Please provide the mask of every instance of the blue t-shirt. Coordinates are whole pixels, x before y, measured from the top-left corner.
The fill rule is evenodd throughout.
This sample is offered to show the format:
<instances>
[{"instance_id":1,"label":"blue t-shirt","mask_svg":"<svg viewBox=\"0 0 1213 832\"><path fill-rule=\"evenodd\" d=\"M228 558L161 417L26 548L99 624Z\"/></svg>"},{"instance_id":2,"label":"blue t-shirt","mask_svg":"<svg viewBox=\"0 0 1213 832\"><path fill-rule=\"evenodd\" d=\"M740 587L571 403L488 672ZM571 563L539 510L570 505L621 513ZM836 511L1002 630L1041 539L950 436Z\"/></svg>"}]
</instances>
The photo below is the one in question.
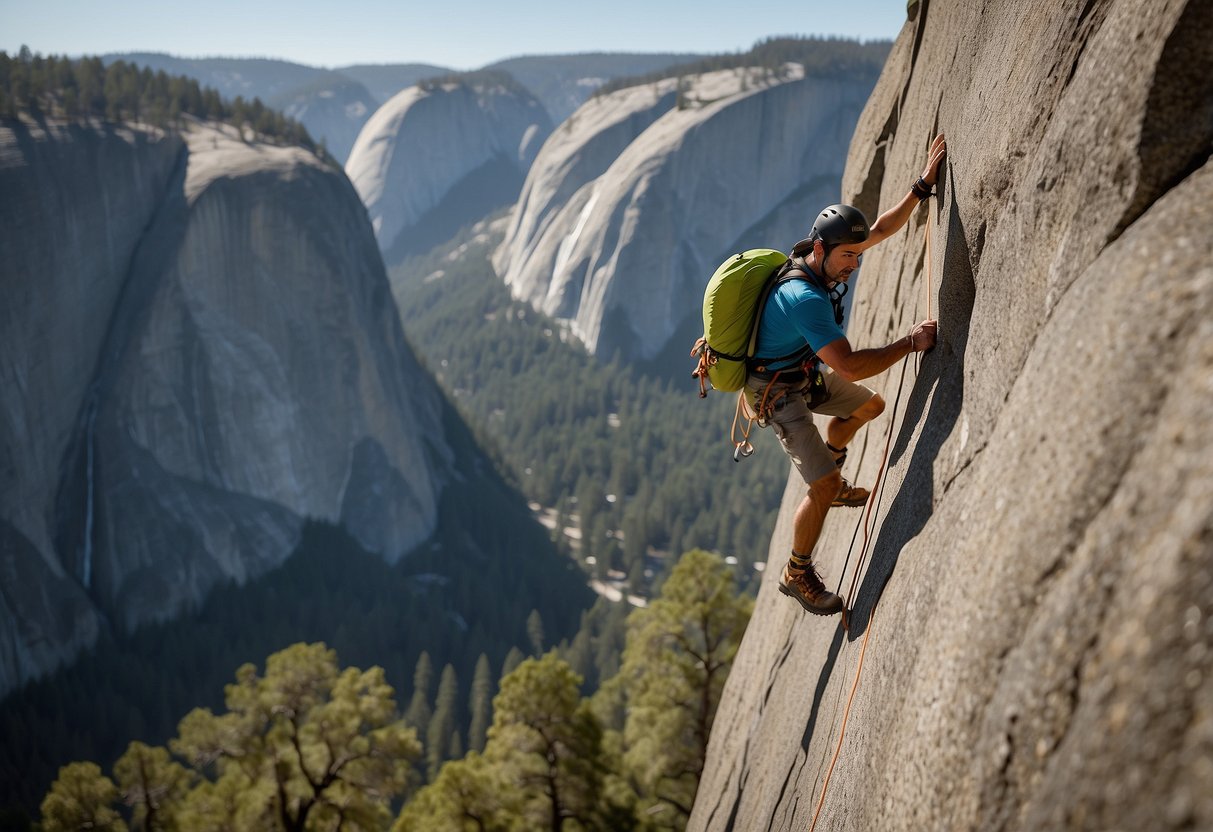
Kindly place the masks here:
<instances>
[{"instance_id":1,"label":"blue t-shirt","mask_svg":"<svg viewBox=\"0 0 1213 832\"><path fill-rule=\"evenodd\" d=\"M833 307L826 291L807 280L792 279L778 286L768 299L762 319L756 349L757 358L774 358L794 354L808 344L815 353L828 344L846 335L835 321ZM783 369L796 362L783 362L770 369Z\"/></svg>"}]
</instances>

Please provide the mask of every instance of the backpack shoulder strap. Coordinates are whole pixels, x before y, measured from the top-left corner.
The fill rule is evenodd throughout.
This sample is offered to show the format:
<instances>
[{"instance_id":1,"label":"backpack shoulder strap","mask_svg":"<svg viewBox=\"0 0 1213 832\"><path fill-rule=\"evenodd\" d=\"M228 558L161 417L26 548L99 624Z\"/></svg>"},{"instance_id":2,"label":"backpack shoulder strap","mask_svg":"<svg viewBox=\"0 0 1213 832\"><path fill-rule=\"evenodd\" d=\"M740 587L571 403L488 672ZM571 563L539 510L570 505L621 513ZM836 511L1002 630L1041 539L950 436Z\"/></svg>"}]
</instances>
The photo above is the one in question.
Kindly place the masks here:
<instances>
[{"instance_id":1,"label":"backpack shoulder strap","mask_svg":"<svg viewBox=\"0 0 1213 832\"><path fill-rule=\"evenodd\" d=\"M808 272L797 264L794 259L789 258L768 280L760 296L747 351L747 358L754 358L762 319L764 315L766 306L771 294L781 285L791 280L799 279L804 280L811 280ZM797 357L803 350L788 356L773 360L782 361Z\"/></svg>"}]
</instances>

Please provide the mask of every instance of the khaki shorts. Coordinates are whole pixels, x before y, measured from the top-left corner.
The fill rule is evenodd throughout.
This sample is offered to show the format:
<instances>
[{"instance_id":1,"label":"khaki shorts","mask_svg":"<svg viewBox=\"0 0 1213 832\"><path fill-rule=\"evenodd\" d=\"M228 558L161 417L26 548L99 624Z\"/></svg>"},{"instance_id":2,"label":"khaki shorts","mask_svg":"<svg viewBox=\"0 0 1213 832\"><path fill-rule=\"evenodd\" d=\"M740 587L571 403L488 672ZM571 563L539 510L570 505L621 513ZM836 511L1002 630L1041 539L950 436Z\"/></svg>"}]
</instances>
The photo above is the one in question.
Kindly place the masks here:
<instances>
[{"instance_id":1,"label":"khaki shorts","mask_svg":"<svg viewBox=\"0 0 1213 832\"><path fill-rule=\"evenodd\" d=\"M808 382L799 382L788 385L775 383L766 395L773 398L782 390L788 391L777 403L769 422L805 483L810 484L836 470L834 455L829 451L812 418L813 413L848 418L876 394L873 390L863 385L846 381L832 372L824 372L824 378L828 395L824 401L810 411L808 400ZM750 376L746 385L752 401L761 396L768 385L767 381Z\"/></svg>"}]
</instances>

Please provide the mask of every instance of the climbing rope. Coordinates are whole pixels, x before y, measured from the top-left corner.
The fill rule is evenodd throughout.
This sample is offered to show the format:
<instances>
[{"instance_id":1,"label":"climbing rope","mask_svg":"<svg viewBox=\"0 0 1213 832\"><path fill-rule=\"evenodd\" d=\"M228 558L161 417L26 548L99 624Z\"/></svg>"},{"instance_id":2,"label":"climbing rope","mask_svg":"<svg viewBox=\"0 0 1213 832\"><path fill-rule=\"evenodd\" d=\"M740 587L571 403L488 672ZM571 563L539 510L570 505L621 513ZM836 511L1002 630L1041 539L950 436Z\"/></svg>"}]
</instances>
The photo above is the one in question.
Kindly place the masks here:
<instances>
[{"instance_id":1,"label":"climbing rope","mask_svg":"<svg viewBox=\"0 0 1213 832\"><path fill-rule=\"evenodd\" d=\"M842 613L842 625L849 634L849 610L855 598L859 580L865 564L874 523L873 519L883 496L885 482L884 476L902 394L906 368L909 363L909 355L902 361L902 370L886 436L885 448L868 504L853 534L839 582L840 590L860 526L864 527L864 537ZM875 617L883 592L882 587L877 590L861 646L855 674L844 710L837 743L828 767L809 831L814 832L822 809L833 771L840 755L852 704L860 682L867 647L874 628ZM928 207L924 233L926 253L925 264L928 321L931 313L932 259L930 237L931 215ZM917 379L919 366L917 353L915 359L915 378Z\"/></svg>"}]
</instances>

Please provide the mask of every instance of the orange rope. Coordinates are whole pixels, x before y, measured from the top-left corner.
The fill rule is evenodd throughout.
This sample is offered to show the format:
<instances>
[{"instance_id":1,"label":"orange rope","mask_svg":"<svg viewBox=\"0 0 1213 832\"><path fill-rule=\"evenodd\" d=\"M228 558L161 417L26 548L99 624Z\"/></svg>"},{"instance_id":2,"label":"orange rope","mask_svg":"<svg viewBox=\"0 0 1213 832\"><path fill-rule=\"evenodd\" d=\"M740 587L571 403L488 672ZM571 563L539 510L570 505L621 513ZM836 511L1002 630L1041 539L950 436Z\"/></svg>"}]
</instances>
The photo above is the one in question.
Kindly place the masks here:
<instances>
[{"instance_id":1,"label":"orange rope","mask_svg":"<svg viewBox=\"0 0 1213 832\"><path fill-rule=\"evenodd\" d=\"M857 670L847 702L844 710L842 723L836 748L827 771L821 795L815 811L810 831L814 830L824 803L825 796L833 770L840 754L853 699L857 690L869 639L874 627L874 619L876 610L874 605L862 644Z\"/></svg>"},{"instance_id":2,"label":"orange rope","mask_svg":"<svg viewBox=\"0 0 1213 832\"><path fill-rule=\"evenodd\" d=\"M925 283L927 302L927 320L932 319L932 284L931 280L932 268L932 264L930 226L930 208L928 205L927 212L927 220L924 227L924 231L926 254L926 268L927 280Z\"/></svg>"},{"instance_id":3,"label":"orange rope","mask_svg":"<svg viewBox=\"0 0 1213 832\"><path fill-rule=\"evenodd\" d=\"M867 648L873 630L877 608L883 592L874 601L865 633L851 690L844 708L838 741L830 762L809 831L814 831L822 809L832 774L840 755L851 708L860 680ZM897 407L896 401L889 427L885 450L864 521L864 542L851 585L848 601L852 600L865 559L869 540L868 524L881 480L885 471ZM928 319L930 319L930 299L932 267L930 240L930 210L928 206L925 237L926 241L926 282L928 302ZM846 606L844 606L844 629L846 625Z\"/></svg>"}]
</instances>

